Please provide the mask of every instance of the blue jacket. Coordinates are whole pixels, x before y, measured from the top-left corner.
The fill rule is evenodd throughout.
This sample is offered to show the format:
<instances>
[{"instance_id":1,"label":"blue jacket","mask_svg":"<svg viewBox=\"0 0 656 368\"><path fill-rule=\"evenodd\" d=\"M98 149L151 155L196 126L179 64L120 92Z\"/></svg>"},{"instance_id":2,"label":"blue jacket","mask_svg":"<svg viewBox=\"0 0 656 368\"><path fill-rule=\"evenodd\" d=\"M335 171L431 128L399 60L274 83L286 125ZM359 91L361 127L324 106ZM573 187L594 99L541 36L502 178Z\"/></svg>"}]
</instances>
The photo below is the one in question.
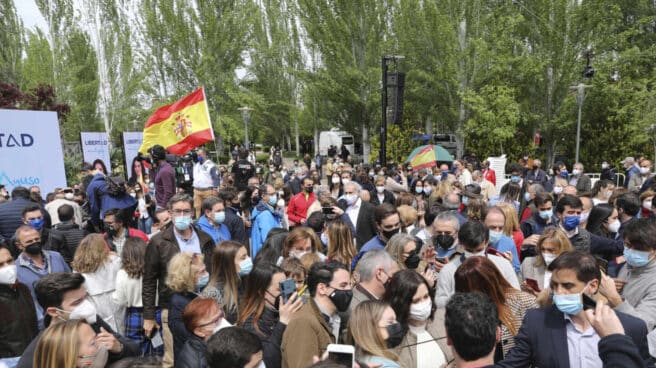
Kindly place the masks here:
<instances>
[{"instance_id":1,"label":"blue jacket","mask_svg":"<svg viewBox=\"0 0 656 368\"><path fill-rule=\"evenodd\" d=\"M498 251L503 252L510 251L513 257L512 264L514 269L516 273L520 273L520 264L519 257L517 253L517 249L515 244L513 240L509 237L503 234L499 241L495 244L490 244L490 246Z\"/></svg>"},{"instance_id":2,"label":"blue jacket","mask_svg":"<svg viewBox=\"0 0 656 368\"><path fill-rule=\"evenodd\" d=\"M44 276L40 274L25 260L24 261L22 254L16 259L17 271L17 277L18 281L26 285L30 291L36 307L39 329L43 329L43 310L37 300L34 289L34 284ZM71 272L70 268L61 255L55 251L43 250L43 255L47 260L47 273L49 274L57 272Z\"/></svg>"},{"instance_id":3,"label":"blue jacket","mask_svg":"<svg viewBox=\"0 0 656 368\"><path fill-rule=\"evenodd\" d=\"M101 174L96 174L87 187L87 196L89 204L92 223L99 224L101 219L104 218L104 214L107 210L115 208L120 209L128 208L134 206L136 207L137 201L126 192L124 196L118 197L110 196L106 191L105 175Z\"/></svg>"},{"instance_id":4,"label":"blue jacket","mask_svg":"<svg viewBox=\"0 0 656 368\"><path fill-rule=\"evenodd\" d=\"M506 358L494 366L509 368L534 366L538 367L569 368L568 342L566 328L566 321L563 314L554 306L528 310L519 331L515 338L515 347L510 350ZM637 347L644 362L647 366L653 367L653 363L649 363L650 359L646 336L647 328L644 322L639 319L616 311L618 317L624 328L626 336L630 337Z\"/></svg>"},{"instance_id":5,"label":"blue jacket","mask_svg":"<svg viewBox=\"0 0 656 368\"><path fill-rule=\"evenodd\" d=\"M267 237L270 230L274 228L281 228L281 215L273 210L270 206L267 205L261 200L253 210L251 216L252 225L251 234L251 257L255 258L255 257L261 248Z\"/></svg>"},{"instance_id":6,"label":"blue jacket","mask_svg":"<svg viewBox=\"0 0 656 368\"><path fill-rule=\"evenodd\" d=\"M209 221L204 214L197 222L197 224L201 230L208 234L213 239L216 246L221 242L225 240L231 240L231 235L228 228L225 224L221 224L218 228L214 227Z\"/></svg>"},{"instance_id":7,"label":"blue jacket","mask_svg":"<svg viewBox=\"0 0 656 368\"><path fill-rule=\"evenodd\" d=\"M385 243L381 240L379 235L376 235L363 245L363 246L354 258L351 265L351 269L354 270L360 258L367 252L373 250L381 250L385 248Z\"/></svg>"}]
</instances>

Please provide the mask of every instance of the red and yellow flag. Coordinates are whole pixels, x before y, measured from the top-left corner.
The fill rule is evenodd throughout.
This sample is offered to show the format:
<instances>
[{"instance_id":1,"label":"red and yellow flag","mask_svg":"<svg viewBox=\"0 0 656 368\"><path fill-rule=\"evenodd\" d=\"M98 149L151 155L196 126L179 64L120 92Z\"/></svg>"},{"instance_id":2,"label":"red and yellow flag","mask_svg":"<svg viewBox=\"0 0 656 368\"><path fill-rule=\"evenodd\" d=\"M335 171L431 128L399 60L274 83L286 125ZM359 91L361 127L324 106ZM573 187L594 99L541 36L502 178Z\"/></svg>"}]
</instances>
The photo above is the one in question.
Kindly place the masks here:
<instances>
[{"instance_id":1,"label":"red and yellow flag","mask_svg":"<svg viewBox=\"0 0 656 368\"><path fill-rule=\"evenodd\" d=\"M158 144L165 147L169 153L181 155L202 144L214 140L214 136L203 88L202 87L174 103L157 109L148 120L144 128L143 141L138 152L145 153L154 145Z\"/></svg>"}]
</instances>

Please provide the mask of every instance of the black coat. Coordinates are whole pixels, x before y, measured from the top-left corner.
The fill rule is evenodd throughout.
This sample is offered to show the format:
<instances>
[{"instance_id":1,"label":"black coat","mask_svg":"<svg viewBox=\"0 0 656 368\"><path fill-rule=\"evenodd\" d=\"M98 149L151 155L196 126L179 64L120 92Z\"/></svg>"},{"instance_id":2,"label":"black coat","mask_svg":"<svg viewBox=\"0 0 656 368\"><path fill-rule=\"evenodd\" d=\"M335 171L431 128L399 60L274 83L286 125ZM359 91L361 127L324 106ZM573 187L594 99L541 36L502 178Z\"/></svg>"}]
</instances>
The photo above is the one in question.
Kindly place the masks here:
<instances>
[{"instance_id":1,"label":"black coat","mask_svg":"<svg viewBox=\"0 0 656 368\"><path fill-rule=\"evenodd\" d=\"M277 368L281 367L281 346L283 334L287 326L280 322L277 312L265 306L263 314L257 322L258 332L253 324L253 319L254 315L249 316L244 323L242 327L247 330L257 335L261 340L263 347L263 359L267 368Z\"/></svg>"},{"instance_id":2,"label":"black coat","mask_svg":"<svg viewBox=\"0 0 656 368\"><path fill-rule=\"evenodd\" d=\"M15 287L4 285L0 285L0 358L7 358L21 356L25 349L38 334L38 329L35 306L30 291L27 286L21 283L17 283Z\"/></svg>"},{"instance_id":3,"label":"black coat","mask_svg":"<svg viewBox=\"0 0 656 368\"><path fill-rule=\"evenodd\" d=\"M56 251L60 253L69 266L73 259L75 252L81 241L88 233L76 224L71 222L63 223L63 222L54 226L50 233L49 239L49 243L46 249Z\"/></svg>"},{"instance_id":4,"label":"black coat","mask_svg":"<svg viewBox=\"0 0 656 368\"><path fill-rule=\"evenodd\" d=\"M207 363L205 355L207 350L206 343L195 334L191 334L178 354L175 355L175 368L207 368Z\"/></svg>"},{"instance_id":5,"label":"black coat","mask_svg":"<svg viewBox=\"0 0 656 368\"><path fill-rule=\"evenodd\" d=\"M174 356L177 356L179 352L181 352L186 342L193 334L186 329L182 317L184 309L191 301L197 297L197 294L188 292L182 293L173 293L170 298L170 302L168 319L168 323L174 342Z\"/></svg>"},{"instance_id":6,"label":"black coat","mask_svg":"<svg viewBox=\"0 0 656 368\"><path fill-rule=\"evenodd\" d=\"M226 207L225 215L226 214L224 223L228 228L231 235L231 239L239 242L243 244L247 245L247 241L245 227L243 220L236 212L236 210L231 207Z\"/></svg>"},{"instance_id":7,"label":"black coat","mask_svg":"<svg viewBox=\"0 0 656 368\"><path fill-rule=\"evenodd\" d=\"M374 190L370 192L370 203L373 205L377 206L381 204L383 203L387 203L393 205L395 205L395 198L393 193L387 190L384 190L383 193L384 198L382 203L379 200L378 195L378 191Z\"/></svg>"}]
</instances>

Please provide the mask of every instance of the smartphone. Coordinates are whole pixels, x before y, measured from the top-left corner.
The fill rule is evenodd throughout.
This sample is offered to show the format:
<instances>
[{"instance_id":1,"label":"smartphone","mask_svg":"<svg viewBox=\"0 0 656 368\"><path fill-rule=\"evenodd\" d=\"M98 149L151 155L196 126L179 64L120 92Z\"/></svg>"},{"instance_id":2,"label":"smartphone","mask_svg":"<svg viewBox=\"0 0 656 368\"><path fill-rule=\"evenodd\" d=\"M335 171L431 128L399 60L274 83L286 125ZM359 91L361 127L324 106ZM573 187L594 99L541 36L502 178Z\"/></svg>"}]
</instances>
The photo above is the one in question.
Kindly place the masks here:
<instances>
[{"instance_id":1,"label":"smartphone","mask_svg":"<svg viewBox=\"0 0 656 368\"><path fill-rule=\"evenodd\" d=\"M289 278L280 282L279 285L281 293L282 299L281 301L283 305L284 304L288 301L290 297L296 290L295 280L293 278Z\"/></svg>"},{"instance_id":2,"label":"smartphone","mask_svg":"<svg viewBox=\"0 0 656 368\"><path fill-rule=\"evenodd\" d=\"M340 365L348 367L354 367L354 353L355 351L354 346L350 345L334 344L329 344L327 348L328 356L328 361L334 362Z\"/></svg>"},{"instance_id":3,"label":"smartphone","mask_svg":"<svg viewBox=\"0 0 656 368\"><path fill-rule=\"evenodd\" d=\"M331 207L322 207L322 213L328 215L334 214L333 213L333 208Z\"/></svg>"},{"instance_id":4,"label":"smartphone","mask_svg":"<svg viewBox=\"0 0 656 368\"><path fill-rule=\"evenodd\" d=\"M591 309L595 309L596 307L596 301L584 293L582 295L583 305L583 309L586 310Z\"/></svg>"},{"instance_id":5,"label":"smartphone","mask_svg":"<svg viewBox=\"0 0 656 368\"><path fill-rule=\"evenodd\" d=\"M503 256L503 254L495 248L489 247L486 249L486 253L499 256Z\"/></svg>"},{"instance_id":6,"label":"smartphone","mask_svg":"<svg viewBox=\"0 0 656 368\"><path fill-rule=\"evenodd\" d=\"M163 345L163 341L162 337L159 333L157 327L154 327L149 337L153 348L157 348Z\"/></svg>"},{"instance_id":7,"label":"smartphone","mask_svg":"<svg viewBox=\"0 0 656 368\"><path fill-rule=\"evenodd\" d=\"M530 288L538 292L542 291L541 290L538 284L537 280L527 278L525 281Z\"/></svg>"},{"instance_id":8,"label":"smartphone","mask_svg":"<svg viewBox=\"0 0 656 368\"><path fill-rule=\"evenodd\" d=\"M437 262L444 264L446 264L448 259L447 257L438 257L436 256L435 258Z\"/></svg>"}]
</instances>

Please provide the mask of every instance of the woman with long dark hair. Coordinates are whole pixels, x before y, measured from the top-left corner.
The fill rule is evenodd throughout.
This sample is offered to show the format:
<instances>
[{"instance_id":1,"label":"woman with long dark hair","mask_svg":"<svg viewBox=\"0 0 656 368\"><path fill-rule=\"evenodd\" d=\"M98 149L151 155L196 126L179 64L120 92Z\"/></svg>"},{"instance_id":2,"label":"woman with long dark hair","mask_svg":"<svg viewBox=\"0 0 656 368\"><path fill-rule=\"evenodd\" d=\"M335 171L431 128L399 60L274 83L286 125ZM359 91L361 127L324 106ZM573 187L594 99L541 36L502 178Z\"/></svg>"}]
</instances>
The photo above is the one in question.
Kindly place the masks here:
<instances>
[{"instance_id":1,"label":"woman with long dark hair","mask_svg":"<svg viewBox=\"0 0 656 368\"><path fill-rule=\"evenodd\" d=\"M586 228L587 231L596 235L608 238L614 238L615 233L619 230L620 224L618 217L618 212L613 205L605 203L597 204L591 209Z\"/></svg>"},{"instance_id":2,"label":"woman with long dark hair","mask_svg":"<svg viewBox=\"0 0 656 368\"><path fill-rule=\"evenodd\" d=\"M233 324L236 322L238 315L238 310L240 298L243 290L243 284L241 278L247 276L253 268L253 264L244 245L235 241L223 241L214 249L212 257L212 270L210 279L207 286L203 291L203 297L212 298L223 307L226 320Z\"/></svg>"},{"instance_id":3,"label":"woman with long dark hair","mask_svg":"<svg viewBox=\"0 0 656 368\"><path fill-rule=\"evenodd\" d=\"M237 323L241 327L254 333L259 337L263 345L263 359L267 367L281 367L281 354L280 350L283 334L289 321L293 316L303 305L302 299L297 297L295 293L284 304L281 297L280 283L286 279L285 273L280 267L264 262L257 265L246 279L246 287Z\"/></svg>"},{"instance_id":4,"label":"woman with long dark hair","mask_svg":"<svg viewBox=\"0 0 656 368\"><path fill-rule=\"evenodd\" d=\"M406 269L398 272L392 277L383 297L383 301L389 303L396 313L396 317L405 332L404 338L395 352L398 356L399 365L403 367L421 367L425 366L438 367L448 366L454 359L451 349L446 343L446 332L444 326L444 309L437 309L433 302L435 294L423 277L413 270Z\"/></svg>"},{"instance_id":5,"label":"woman with long dark hair","mask_svg":"<svg viewBox=\"0 0 656 368\"><path fill-rule=\"evenodd\" d=\"M501 324L501 349L496 350L495 361L501 360L515 344L514 339L528 309L538 308L535 297L528 293L515 289L510 285L491 261L485 257L468 257L458 268L454 276L456 292L480 292L486 295L496 304Z\"/></svg>"}]
</instances>

